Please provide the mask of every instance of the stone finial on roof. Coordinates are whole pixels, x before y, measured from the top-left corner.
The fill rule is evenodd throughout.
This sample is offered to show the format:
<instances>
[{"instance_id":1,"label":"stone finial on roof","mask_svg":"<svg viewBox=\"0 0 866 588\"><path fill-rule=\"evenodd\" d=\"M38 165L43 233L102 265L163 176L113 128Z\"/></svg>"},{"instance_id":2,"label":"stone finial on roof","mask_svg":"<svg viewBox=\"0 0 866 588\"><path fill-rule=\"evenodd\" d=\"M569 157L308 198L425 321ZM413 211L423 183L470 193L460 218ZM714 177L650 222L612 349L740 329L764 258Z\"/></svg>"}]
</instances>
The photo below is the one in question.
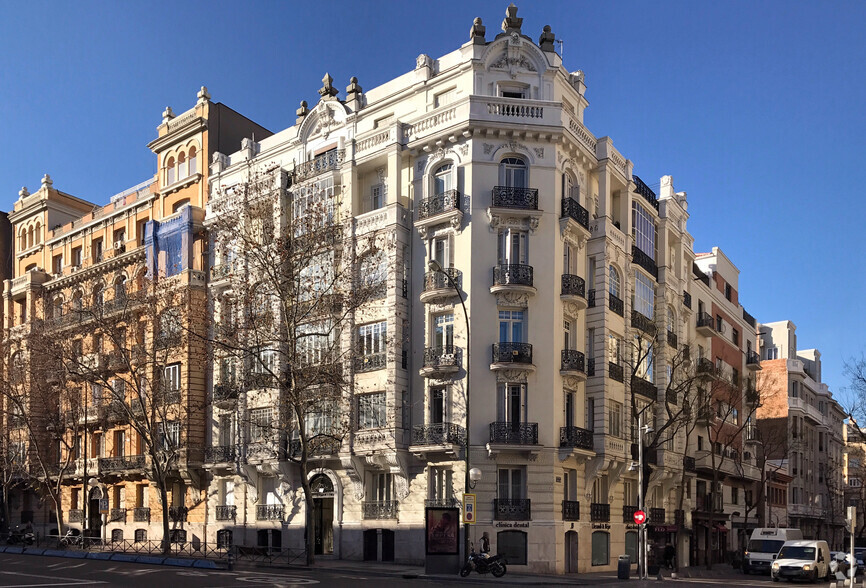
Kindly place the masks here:
<instances>
[{"instance_id":1,"label":"stone finial on roof","mask_svg":"<svg viewBox=\"0 0 866 588\"><path fill-rule=\"evenodd\" d=\"M338 95L338 90L332 85L333 79L327 72L322 80L323 86L318 92L322 98L332 97Z\"/></svg>"},{"instance_id":2,"label":"stone finial on roof","mask_svg":"<svg viewBox=\"0 0 866 588\"><path fill-rule=\"evenodd\" d=\"M359 94L363 92L362 87L358 83L357 77L353 76L350 79L350 85L346 88L347 100L350 100L354 98L353 94Z\"/></svg>"},{"instance_id":3,"label":"stone finial on roof","mask_svg":"<svg viewBox=\"0 0 866 588\"><path fill-rule=\"evenodd\" d=\"M210 101L211 96L208 91L206 86L201 86L200 90L197 94L197 103L199 104Z\"/></svg>"},{"instance_id":4,"label":"stone finial on roof","mask_svg":"<svg viewBox=\"0 0 866 588\"><path fill-rule=\"evenodd\" d=\"M473 22L473 25L470 31L470 40L475 44L486 44L485 36L486 32L486 27L482 24L482 20L480 17L476 17Z\"/></svg>"},{"instance_id":5,"label":"stone finial on roof","mask_svg":"<svg viewBox=\"0 0 866 588\"><path fill-rule=\"evenodd\" d=\"M23 199L29 196L30 194L26 186L22 186L21 190L19 192L19 199Z\"/></svg>"},{"instance_id":6,"label":"stone finial on roof","mask_svg":"<svg viewBox=\"0 0 866 588\"><path fill-rule=\"evenodd\" d=\"M171 107L167 106L162 114L162 117L163 123L167 123L167 122L172 119L176 117L175 116Z\"/></svg>"},{"instance_id":7,"label":"stone finial on roof","mask_svg":"<svg viewBox=\"0 0 866 588\"><path fill-rule=\"evenodd\" d=\"M549 25L545 25L541 34L539 38L539 46L542 51L549 52L555 52L554 42L555 40L555 35L551 32L551 28Z\"/></svg>"},{"instance_id":8,"label":"stone finial on roof","mask_svg":"<svg viewBox=\"0 0 866 588\"><path fill-rule=\"evenodd\" d=\"M300 103L300 107L296 111L296 124L300 124L309 113L310 111L308 107L308 103L303 99Z\"/></svg>"},{"instance_id":9,"label":"stone finial on roof","mask_svg":"<svg viewBox=\"0 0 866 588\"><path fill-rule=\"evenodd\" d=\"M512 3L506 8L506 17L502 23L502 30L506 33L510 33L515 32L519 34L521 33L522 19L517 17L517 7Z\"/></svg>"},{"instance_id":10,"label":"stone finial on roof","mask_svg":"<svg viewBox=\"0 0 866 588\"><path fill-rule=\"evenodd\" d=\"M52 187L53 183L53 181L48 174L44 174L44 175L41 181L42 187L43 188L48 189Z\"/></svg>"}]
</instances>

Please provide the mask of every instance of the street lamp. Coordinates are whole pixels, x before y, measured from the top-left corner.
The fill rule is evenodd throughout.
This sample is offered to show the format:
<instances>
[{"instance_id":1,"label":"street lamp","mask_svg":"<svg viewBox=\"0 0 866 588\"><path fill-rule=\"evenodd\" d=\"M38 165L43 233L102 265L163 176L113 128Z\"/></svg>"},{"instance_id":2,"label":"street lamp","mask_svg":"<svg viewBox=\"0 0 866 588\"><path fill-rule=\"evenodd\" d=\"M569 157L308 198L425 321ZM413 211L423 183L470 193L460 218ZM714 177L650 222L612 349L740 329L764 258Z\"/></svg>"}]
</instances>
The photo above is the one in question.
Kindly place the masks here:
<instances>
[{"instance_id":1,"label":"street lamp","mask_svg":"<svg viewBox=\"0 0 866 588\"><path fill-rule=\"evenodd\" d=\"M638 413L638 509L645 512L643 484L644 459L643 450L643 438L644 434L649 434L653 432L652 426L643 424L643 413L650 405L648 405ZM639 551L638 555L639 563L639 579L647 579L647 546L646 527L647 523L645 519L643 524L639 527Z\"/></svg>"},{"instance_id":2,"label":"street lamp","mask_svg":"<svg viewBox=\"0 0 866 588\"><path fill-rule=\"evenodd\" d=\"M453 287L459 297L464 316L466 327L466 382L465 405L465 448L464 452L465 464L465 481L464 494L470 493L481 476L481 471L474 467L470 472L470 348L470 327L468 314L462 292L448 272L444 271L440 263L432 258L427 265L430 271L442 274L447 280L449 285ZM470 524L464 522L464 558L468 560L469 552L469 532Z\"/></svg>"}]
</instances>

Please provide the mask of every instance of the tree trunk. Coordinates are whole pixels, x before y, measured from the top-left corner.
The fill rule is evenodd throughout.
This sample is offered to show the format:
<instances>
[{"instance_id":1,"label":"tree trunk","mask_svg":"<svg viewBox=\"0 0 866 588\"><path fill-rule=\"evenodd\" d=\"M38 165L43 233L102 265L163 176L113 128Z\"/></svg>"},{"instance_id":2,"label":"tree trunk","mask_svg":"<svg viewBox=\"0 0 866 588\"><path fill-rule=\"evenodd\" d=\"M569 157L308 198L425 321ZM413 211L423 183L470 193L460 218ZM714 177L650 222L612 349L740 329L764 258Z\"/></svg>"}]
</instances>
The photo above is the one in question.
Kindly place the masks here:
<instances>
[{"instance_id":1,"label":"tree trunk","mask_svg":"<svg viewBox=\"0 0 866 588\"><path fill-rule=\"evenodd\" d=\"M168 501L166 485L164 482L158 482L161 501L163 506L162 512L163 534L162 551L164 555L169 555L171 547L170 535L169 514L170 505L169 505Z\"/></svg>"},{"instance_id":2,"label":"tree trunk","mask_svg":"<svg viewBox=\"0 0 866 588\"><path fill-rule=\"evenodd\" d=\"M302 480L302 484L305 500L305 527L304 532L306 556L306 562L308 566L314 564L314 543L315 537L312 532L313 528L313 511L312 492L306 472L306 464L301 468Z\"/></svg>"}]
</instances>

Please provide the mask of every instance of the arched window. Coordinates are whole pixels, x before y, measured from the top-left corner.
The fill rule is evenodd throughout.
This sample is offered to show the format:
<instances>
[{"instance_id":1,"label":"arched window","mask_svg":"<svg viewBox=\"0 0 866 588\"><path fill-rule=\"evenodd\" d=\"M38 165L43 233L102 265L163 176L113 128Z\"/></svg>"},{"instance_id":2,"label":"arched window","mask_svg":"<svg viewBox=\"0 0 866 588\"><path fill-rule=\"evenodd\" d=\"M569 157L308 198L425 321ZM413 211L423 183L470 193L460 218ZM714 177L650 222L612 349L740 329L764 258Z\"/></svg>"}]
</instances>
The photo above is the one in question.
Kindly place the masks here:
<instances>
[{"instance_id":1,"label":"arched window","mask_svg":"<svg viewBox=\"0 0 866 588\"><path fill-rule=\"evenodd\" d=\"M197 152L195 147L191 147L189 151L188 164L188 174L191 175L197 173Z\"/></svg>"},{"instance_id":2,"label":"arched window","mask_svg":"<svg viewBox=\"0 0 866 588\"><path fill-rule=\"evenodd\" d=\"M35 228L35 244L37 244L38 245L41 241L41 223L37 222Z\"/></svg>"},{"instance_id":3,"label":"arched window","mask_svg":"<svg viewBox=\"0 0 866 588\"><path fill-rule=\"evenodd\" d=\"M620 277L618 272L614 266L610 264L609 269L609 293L617 298L621 298L620 293Z\"/></svg>"},{"instance_id":4,"label":"arched window","mask_svg":"<svg viewBox=\"0 0 866 588\"><path fill-rule=\"evenodd\" d=\"M173 157L170 157L166 164L166 185L170 185L174 183L176 179L175 160Z\"/></svg>"},{"instance_id":5,"label":"arched window","mask_svg":"<svg viewBox=\"0 0 866 588\"><path fill-rule=\"evenodd\" d=\"M52 317L56 319L63 315L63 301L62 297L58 296L53 299L52 304Z\"/></svg>"},{"instance_id":6,"label":"arched window","mask_svg":"<svg viewBox=\"0 0 866 588\"><path fill-rule=\"evenodd\" d=\"M126 289L126 276L120 275L115 279L114 284L114 299L120 301L125 300L127 292Z\"/></svg>"},{"instance_id":7,"label":"arched window","mask_svg":"<svg viewBox=\"0 0 866 588\"><path fill-rule=\"evenodd\" d=\"M182 179L188 176L187 170L187 166L185 154L181 152L178 157L178 180Z\"/></svg>"},{"instance_id":8,"label":"arched window","mask_svg":"<svg viewBox=\"0 0 866 588\"><path fill-rule=\"evenodd\" d=\"M28 247L32 247L34 244L34 230L32 226L31 226L28 231Z\"/></svg>"},{"instance_id":9,"label":"arched window","mask_svg":"<svg viewBox=\"0 0 866 588\"><path fill-rule=\"evenodd\" d=\"M19 238L19 247L22 251L26 249L27 247L27 242L26 229L22 229Z\"/></svg>"},{"instance_id":10,"label":"arched window","mask_svg":"<svg viewBox=\"0 0 866 588\"><path fill-rule=\"evenodd\" d=\"M83 309L83 304L82 293L79 291L73 295L72 302L72 307L73 311L80 313Z\"/></svg>"},{"instance_id":11,"label":"arched window","mask_svg":"<svg viewBox=\"0 0 866 588\"><path fill-rule=\"evenodd\" d=\"M433 174L433 195L436 196L441 195L453 189L453 163L447 163L440 166Z\"/></svg>"},{"instance_id":12,"label":"arched window","mask_svg":"<svg viewBox=\"0 0 866 588\"><path fill-rule=\"evenodd\" d=\"M101 284L94 287L93 298L93 307L94 312L98 312L102 308L104 300L104 289Z\"/></svg>"},{"instance_id":13,"label":"arched window","mask_svg":"<svg viewBox=\"0 0 866 588\"><path fill-rule=\"evenodd\" d=\"M515 157L510 157L502 160L500 164L500 179L503 185L507 187L525 188L528 184L527 169L526 163L522 159Z\"/></svg>"},{"instance_id":14,"label":"arched window","mask_svg":"<svg viewBox=\"0 0 866 588\"><path fill-rule=\"evenodd\" d=\"M184 206L190 203L190 200L187 198L179 201L175 203L172 207L172 213L176 213L177 212Z\"/></svg>"},{"instance_id":15,"label":"arched window","mask_svg":"<svg viewBox=\"0 0 866 588\"><path fill-rule=\"evenodd\" d=\"M571 198L580 203L580 188L577 182L569 172L564 175L564 183L563 198Z\"/></svg>"},{"instance_id":16,"label":"arched window","mask_svg":"<svg viewBox=\"0 0 866 588\"><path fill-rule=\"evenodd\" d=\"M671 333L675 333L676 329L676 318L674 310L670 306L667 309L667 331Z\"/></svg>"}]
</instances>

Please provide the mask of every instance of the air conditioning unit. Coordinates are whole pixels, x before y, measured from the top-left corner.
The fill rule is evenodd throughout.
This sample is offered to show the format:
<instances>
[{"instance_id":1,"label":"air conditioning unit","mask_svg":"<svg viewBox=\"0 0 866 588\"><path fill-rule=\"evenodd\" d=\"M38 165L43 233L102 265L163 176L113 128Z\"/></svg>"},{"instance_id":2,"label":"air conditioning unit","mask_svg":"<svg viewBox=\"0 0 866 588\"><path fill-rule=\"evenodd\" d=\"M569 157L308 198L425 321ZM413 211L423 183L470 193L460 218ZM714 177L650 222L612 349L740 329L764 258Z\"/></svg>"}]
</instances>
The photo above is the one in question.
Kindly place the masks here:
<instances>
[{"instance_id":1,"label":"air conditioning unit","mask_svg":"<svg viewBox=\"0 0 866 588\"><path fill-rule=\"evenodd\" d=\"M125 248L124 242L119 240L114 242L114 247L115 251L122 252L126 249Z\"/></svg>"}]
</instances>

